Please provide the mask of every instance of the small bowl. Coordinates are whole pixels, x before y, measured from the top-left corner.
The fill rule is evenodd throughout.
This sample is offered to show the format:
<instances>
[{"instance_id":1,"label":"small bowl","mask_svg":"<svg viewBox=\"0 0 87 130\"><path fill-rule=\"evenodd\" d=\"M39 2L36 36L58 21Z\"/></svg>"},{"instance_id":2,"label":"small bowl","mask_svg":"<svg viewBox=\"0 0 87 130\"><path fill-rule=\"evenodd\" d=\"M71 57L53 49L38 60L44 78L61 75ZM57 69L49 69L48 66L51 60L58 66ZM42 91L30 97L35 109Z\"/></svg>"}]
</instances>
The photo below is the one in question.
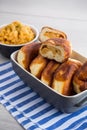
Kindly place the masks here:
<instances>
[{"instance_id":1,"label":"small bowl","mask_svg":"<svg viewBox=\"0 0 87 130\"><path fill-rule=\"evenodd\" d=\"M12 53L17 50L21 48L23 46L27 44L29 44L33 42L37 41L39 35L39 31L38 30L35 26L31 25L28 26L32 28L31 29L34 31L35 35L35 38L29 42L17 45L16 43L15 45L2 43L0 41L0 53L4 56L8 58L10 58L11 53ZM7 25L3 25L1 26L0 27L6 26ZM29 24L24 24L27 25Z\"/></svg>"}]
</instances>

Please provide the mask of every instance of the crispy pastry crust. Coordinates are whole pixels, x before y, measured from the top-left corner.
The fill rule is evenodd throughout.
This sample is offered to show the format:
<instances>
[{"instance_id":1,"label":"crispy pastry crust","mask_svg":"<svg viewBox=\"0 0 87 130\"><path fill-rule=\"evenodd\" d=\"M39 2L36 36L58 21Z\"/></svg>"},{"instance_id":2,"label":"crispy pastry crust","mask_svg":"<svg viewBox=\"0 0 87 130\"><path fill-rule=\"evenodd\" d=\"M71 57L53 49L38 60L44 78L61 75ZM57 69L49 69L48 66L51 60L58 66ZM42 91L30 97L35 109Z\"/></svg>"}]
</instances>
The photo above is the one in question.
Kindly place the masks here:
<instances>
[{"instance_id":1,"label":"crispy pastry crust","mask_svg":"<svg viewBox=\"0 0 87 130\"><path fill-rule=\"evenodd\" d=\"M59 30L46 26L45 26L43 27L42 28L39 36L39 40L42 42L43 42L51 38L62 38L67 39L67 35L63 32Z\"/></svg>"},{"instance_id":2,"label":"crispy pastry crust","mask_svg":"<svg viewBox=\"0 0 87 130\"><path fill-rule=\"evenodd\" d=\"M41 43L32 43L27 45L26 45L22 47L19 51L17 56L17 60L20 65L27 70L29 69L29 66L32 60L38 55L39 51L39 50Z\"/></svg>"},{"instance_id":3,"label":"crispy pastry crust","mask_svg":"<svg viewBox=\"0 0 87 130\"><path fill-rule=\"evenodd\" d=\"M30 65L29 69L31 73L35 76L40 79L42 71L43 71L46 66L48 62L48 59L47 59L43 57L39 54L38 56L34 58Z\"/></svg>"},{"instance_id":4,"label":"crispy pastry crust","mask_svg":"<svg viewBox=\"0 0 87 130\"><path fill-rule=\"evenodd\" d=\"M70 59L67 60L67 61L61 64L55 73L52 85L53 90L54 89L61 94L69 96L67 95L71 95L72 91L72 87L71 82L72 82L72 78L76 71L80 66L77 62Z\"/></svg>"},{"instance_id":5,"label":"crispy pastry crust","mask_svg":"<svg viewBox=\"0 0 87 130\"><path fill-rule=\"evenodd\" d=\"M87 90L87 61L80 67L82 68L79 68L77 72L75 74L73 78L74 91L77 93L79 93L85 90Z\"/></svg>"},{"instance_id":6,"label":"crispy pastry crust","mask_svg":"<svg viewBox=\"0 0 87 130\"><path fill-rule=\"evenodd\" d=\"M64 39L55 38L47 40L44 42L42 42L39 53L44 57L45 57L49 59L54 60L61 63L65 61L71 56L72 50L71 44L68 40Z\"/></svg>"},{"instance_id":7,"label":"crispy pastry crust","mask_svg":"<svg viewBox=\"0 0 87 130\"><path fill-rule=\"evenodd\" d=\"M57 62L52 60L52 61L49 62L46 67L43 71L41 75L41 81L45 83L46 85L51 86L52 82L53 76L56 70L59 66L60 64Z\"/></svg>"}]
</instances>

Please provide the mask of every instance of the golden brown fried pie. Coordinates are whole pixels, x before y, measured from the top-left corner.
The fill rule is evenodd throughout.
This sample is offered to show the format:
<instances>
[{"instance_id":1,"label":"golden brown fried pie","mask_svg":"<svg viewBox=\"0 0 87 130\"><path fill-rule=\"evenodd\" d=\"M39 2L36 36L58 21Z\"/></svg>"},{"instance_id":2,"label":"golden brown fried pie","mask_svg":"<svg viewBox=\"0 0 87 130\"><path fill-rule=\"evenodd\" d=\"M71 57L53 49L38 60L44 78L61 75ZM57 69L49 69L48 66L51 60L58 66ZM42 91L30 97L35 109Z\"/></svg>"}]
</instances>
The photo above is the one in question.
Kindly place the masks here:
<instances>
[{"instance_id":1,"label":"golden brown fried pie","mask_svg":"<svg viewBox=\"0 0 87 130\"><path fill-rule=\"evenodd\" d=\"M42 27L39 37L39 39L42 43L43 42L51 38L62 38L67 39L67 35L63 32L59 30L46 26L44 27Z\"/></svg>"},{"instance_id":2,"label":"golden brown fried pie","mask_svg":"<svg viewBox=\"0 0 87 130\"><path fill-rule=\"evenodd\" d=\"M41 75L41 81L46 84L46 85L51 86L52 82L53 76L56 70L59 66L60 64L57 62L52 60L50 61L49 62L45 68L44 69Z\"/></svg>"},{"instance_id":3,"label":"golden brown fried pie","mask_svg":"<svg viewBox=\"0 0 87 130\"><path fill-rule=\"evenodd\" d=\"M61 94L69 96L67 95L71 95L72 91L72 87L71 82L72 82L72 78L74 74L79 67L79 65L75 62L77 61L74 62L73 60L69 59L68 60L61 64L57 70L56 71L54 75L53 83L52 84L52 88L54 89Z\"/></svg>"},{"instance_id":4,"label":"golden brown fried pie","mask_svg":"<svg viewBox=\"0 0 87 130\"><path fill-rule=\"evenodd\" d=\"M87 90L87 60L78 70L75 74L73 79L74 91L77 93L79 93L85 90Z\"/></svg>"},{"instance_id":5,"label":"golden brown fried pie","mask_svg":"<svg viewBox=\"0 0 87 130\"><path fill-rule=\"evenodd\" d=\"M33 59L29 67L29 69L32 74L38 78L42 77L41 76L42 71L43 71L46 66L48 62L48 59L47 59L43 57L39 54L38 56Z\"/></svg>"},{"instance_id":6,"label":"golden brown fried pie","mask_svg":"<svg viewBox=\"0 0 87 130\"><path fill-rule=\"evenodd\" d=\"M18 51L17 60L20 65L27 70L29 69L29 66L31 62L38 54L41 43L32 43L24 46Z\"/></svg>"},{"instance_id":7,"label":"golden brown fried pie","mask_svg":"<svg viewBox=\"0 0 87 130\"><path fill-rule=\"evenodd\" d=\"M72 52L72 49L71 44L68 40L64 39L53 38L55 39L51 39L44 41L46 42L42 42L41 46L39 50L41 50L39 52L42 56L52 60L54 60L61 63L67 60L70 56Z\"/></svg>"}]
</instances>

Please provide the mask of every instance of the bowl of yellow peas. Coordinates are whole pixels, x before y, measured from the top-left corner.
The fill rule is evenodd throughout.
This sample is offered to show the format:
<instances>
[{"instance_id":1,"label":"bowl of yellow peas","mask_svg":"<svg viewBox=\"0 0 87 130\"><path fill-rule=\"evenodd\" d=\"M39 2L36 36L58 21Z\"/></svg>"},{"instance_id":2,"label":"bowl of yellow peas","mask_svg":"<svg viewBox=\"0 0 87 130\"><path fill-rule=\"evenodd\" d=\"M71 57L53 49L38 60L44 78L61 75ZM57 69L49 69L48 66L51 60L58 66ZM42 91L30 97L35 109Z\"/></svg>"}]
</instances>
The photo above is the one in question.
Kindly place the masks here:
<instances>
[{"instance_id":1,"label":"bowl of yellow peas","mask_svg":"<svg viewBox=\"0 0 87 130\"><path fill-rule=\"evenodd\" d=\"M30 25L22 23L19 21L15 21L9 24L0 26L0 53L3 53L1 54L8 58L10 58L11 53L19 49L23 46L27 44L29 44L38 40L39 33L37 28L35 26L28 24Z\"/></svg>"}]
</instances>

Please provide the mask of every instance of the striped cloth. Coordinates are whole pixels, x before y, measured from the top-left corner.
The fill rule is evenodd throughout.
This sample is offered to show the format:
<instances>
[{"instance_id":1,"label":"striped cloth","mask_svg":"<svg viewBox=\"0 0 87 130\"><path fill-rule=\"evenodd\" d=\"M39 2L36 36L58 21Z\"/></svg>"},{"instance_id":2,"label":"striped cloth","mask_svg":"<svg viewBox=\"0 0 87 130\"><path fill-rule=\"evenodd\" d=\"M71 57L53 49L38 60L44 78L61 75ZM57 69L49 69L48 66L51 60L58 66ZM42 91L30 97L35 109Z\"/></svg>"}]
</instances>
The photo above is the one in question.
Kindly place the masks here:
<instances>
[{"instance_id":1,"label":"striped cloth","mask_svg":"<svg viewBox=\"0 0 87 130\"><path fill-rule=\"evenodd\" d=\"M19 123L19 124L23 126L24 129L29 130L75 130L87 130L87 106L86 106L79 110L73 113L68 114L60 112L42 98L28 86L22 81L14 71L10 62L7 62L0 65L0 101L4 106L10 113Z\"/></svg>"}]
</instances>

